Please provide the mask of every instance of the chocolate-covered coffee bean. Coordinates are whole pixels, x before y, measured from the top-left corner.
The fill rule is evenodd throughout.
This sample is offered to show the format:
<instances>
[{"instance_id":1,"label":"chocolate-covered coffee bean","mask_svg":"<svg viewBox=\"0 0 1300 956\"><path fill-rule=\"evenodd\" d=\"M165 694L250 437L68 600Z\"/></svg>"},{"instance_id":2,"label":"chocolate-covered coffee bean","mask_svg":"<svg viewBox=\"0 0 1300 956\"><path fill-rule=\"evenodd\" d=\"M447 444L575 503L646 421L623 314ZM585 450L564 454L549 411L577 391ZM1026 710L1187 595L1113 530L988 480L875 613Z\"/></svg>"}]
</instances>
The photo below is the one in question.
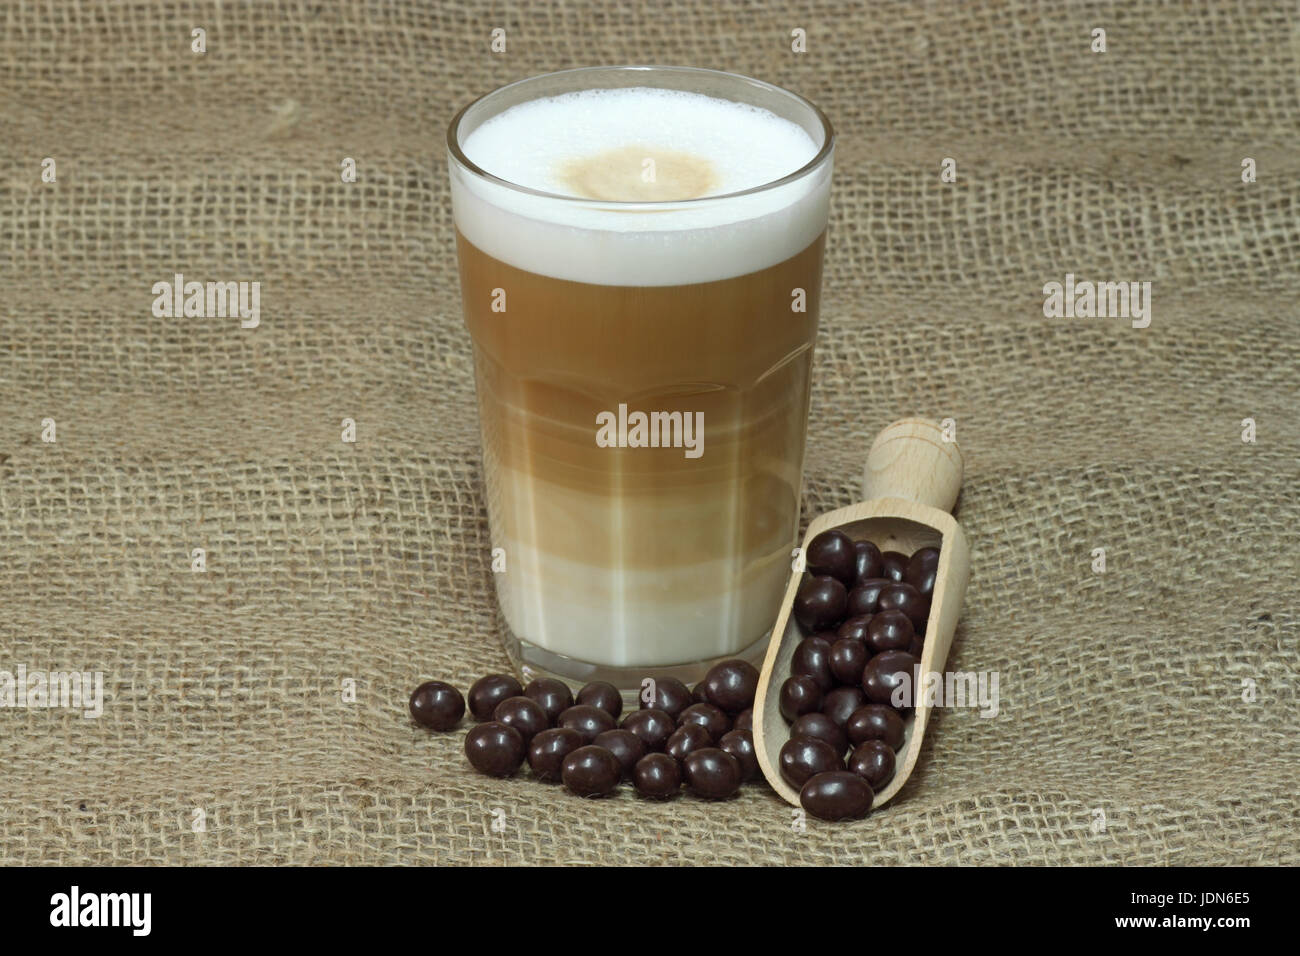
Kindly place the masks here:
<instances>
[{"instance_id":1,"label":"chocolate-covered coffee bean","mask_svg":"<svg viewBox=\"0 0 1300 956\"><path fill-rule=\"evenodd\" d=\"M781 686L779 694L779 708L781 714L787 722L792 722L802 715L819 711L823 694L820 686L815 679L807 675L794 675L786 680Z\"/></svg>"},{"instance_id":2,"label":"chocolate-covered coffee bean","mask_svg":"<svg viewBox=\"0 0 1300 956\"><path fill-rule=\"evenodd\" d=\"M718 748L734 756L740 765L742 773L742 783L749 781L758 775L760 769L751 732L746 729L734 729L723 735L718 744Z\"/></svg>"},{"instance_id":3,"label":"chocolate-covered coffee bean","mask_svg":"<svg viewBox=\"0 0 1300 956\"><path fill-rule=\"evenodd\" d=\"M830 821L860 818L870 811L874 795L869 785L862 777L848 771L837 770L818 774L806 781L800 789L800 803L805 810L818 818Z\"/></svg>"},{"instance_id":4,"label":"chocolate-covered coffee bean","mask_svg":"<svg viewBox=\"0 0 1300 956\"><path fill-rule=\"evenodd\" d=\"M673 796L679 792L681 784L681 769L677 760L663 753L650 753L641 759L634 768L632 778L633 784L638 793L649 798L662 799Z\"/></svg>"},{"instance_id":5,"label":"chocolate-covered coffee bean","mask_svg":"<svg viewBox=\"0 0 1300 956\"><path fill-rule=\"evenodd\" d=\"M675 720L683 710L694 702L692 691L679 679L670 677L650 678L643 682L639 700L641 709L655 709L663 711ZM697 684L697 689L703 689Z\"/></svg>"},{"instance_id":6,"label":"chocolate-covered coffee bean","mask_svg":"<svg viewBox=\"0 0 1300 956\"><path fill-rule=\"evenodd\" d=\"M529 744L527 757L530 768L540 781L547 782L557 782L561 780L562 761L571 753L584 745L583 737L575 731L567 728L551 728L538 732Z\"/></svg>"},{"instance_id":7,"label":"chocolate-covered coffee bean","mask_svg":"<svg viewBox=\"0 0 1300 956\"><path fill-rule=\"evenodd\" d=\"M700 724L687 722L679 726L668 739L664 748L664 752L675 759L681 761L692 752L714 745L714 741L708 730Z\"/></svg>"},{"instance_id":8,"label":"chocolate-covered coffee bean","mask_svg":"<svg viewBox=\"0 0 1300 956\"><path fill-rule=\"evenodd\" d=\"M616 721L620 716L623 708L623 701L621 693L613 685L606 682L592 682L584 686L575 697L575 704L595 706L605 711Z\"/></svg>"},{"instance_id":9,"label":"chocolate-covered coffee bean","mask_svg":"<svg viewBox=\"0 0 1300 956\"><path fill-rule=\"evenodd\" d=\"M630 776L635 766L647 753L647 749L643 741L631 731L619 728L603 731L595 737L592 743L609 751L618 759L623 770L624 777Z\"/></svg>"},{"instance_id":10,"label":"chocolate-covered coffee bean","mask_svg":"<svg viewBox=\"0 0 1300 956\"><path fill-rule=\"evenodd\" d=\"M902 582L905 577L907 567L910 560L909 556L896 551L884 551L882 555L882 571L881 576L895 582Z\"/></svg>"},{"instance_id":11,"label":"chocolate-covered coffee bean","mask_svg":"<svg viewBox=\"0 0 1300 956\"><path fill-rule=\"evenodd\" d=\"M739 714L735 718L732 725L733 730L744 730L752 732L753 728L753 707L744 710Z\"/></svg>"},{"instance_id":12,"label":"chocolate-covered coffee bean","mask_svg":"<svg viewBox=\"0 0 1300 956\"><path fill-rule=\"evenodd\" d=\"M621 727L634 733L645 743L648 750L654 752L662 751L668 738L676 728L676 722L665 712L658 709L643 709L630 712L622 721Z\"/></svg>"},{"instance_id":13,"label":"chocolate-covered coffee bean","mask_svg":"<svg viewBox=\"0 0 1300 956\"><path fill-rule=\"evenodd\" d=\"M524 696L517 696L506 699L499 704L493 714L493 720L513 727L522 735L525 745L529 743L536 734L547 729L550 725L542 708L536 701Z\"/></svg>"},{"instance_id":14,"label":"chocolate-covered coffee bean","mask_svg":"<svg viewBox=\"0 0 1300 956\"><path fill-rule=\"evenodd\" d=\"M855 640L862 643L866 642L868 627L873 615L865 614L849 618L841 624L835 633L837 639L844 639Z\"/></svg>"},{"instance_id":15,"label":"chocolate-covered coffee bean","mask_svg":"<svg viewBox=\"0 0 1300 956\"><path fill-rule=\"evenodd\" d=\"M829 655L829 665L833 678L840 684L856 685L860 683L863 670L870 654L865 644L857 640L845 638L836 641L831 647Z\"/></svg>"},{"instance_id":16,"label":"chocolate-covered coffee bean","mask_svg":"<svg viewBox=\"0 0 1300 956\"><path fill-rule=\"evenodd\" d=\"M567 727L575 730L582 735L585 743L591 744L598 735L615 727L615 720L604 710L596 706L575 704L560 714L556 722L556 726Z\"/></svg>"},{"instance_id":17,"label":"chocolate-covered coffee bean","mask_svg":"<svg viewBox=\"0 0 1300 956\"><path fill-rule=\"evenodd\" d=\"M915 635L913 623L902 611L894 609L880 612L873 616L867 630L866 645L874 655L891 650L908 650Z\"/></svg>"},{"instance_id":18,"label":"chocolate-covered coffee bean","mask_svg":"<svg viewBox=\"0 0 1300 956\"><path fill-rule=\"evenodd\" d=\"M886 578L881 577L860 580L846 597L845 608L845 618L874 615L879 608L878 602L881 591L893 582Z\"/></svg>"},{"instance_id":19,"label":"chocolate-covered coffee bean","mask_svg":"<svg viewBox=\"0 0 1300 956\"><path fill-rule=\"evenodd\" d=\"M837 688L825 695L822 703L821 712L840 728L845 728L848 721L854 712L867 703L865 695L859 686L846 686ZM846 732L846 750L848 745Z\"/></svg>"},{"instance_id":20,"label":"chocolate-covered coffee bean","mask_svg":"<svg viewBox=\"0 0 1300 956\"><path fill-rule=\"evenodd\" d=\"M471 728L466 735L464 749L469 762L476 770L487 775L503 777L513 774L524 761L525 745L522 735L515 728L496 721L490 721Z\"/></svg>"},{"instance_id":21,"label":"chocolate-covered coffee bean","mask_svg":"<svg viewBox=\"0 0 1300 956\"><path fill-rule=\"evenodd\" d=\"M707 700L728 714L734 715L752 706L759 678L758 670L750 663L739 659L724 661L714 665L707 673L703 683Z\"/></svg>"},{"instance_id":22,"label":"chocolate-covered coffee bean","mask_svg":"<svg viewBox=\"0 0 1300 956\"><path fill-rule=\"evenodd\" d=\"M834 770L841 770L844 766L841 755L826 741L818 738L799 736L793 736L783 745L779 753L778 763L781 776L793 787L797 789L809 778L819 773Z\"/></svg>"},{"instance_id":23,"label":"chocolate-covered coffee bean","mask_svg":"<svg viewBox=\"0 0 1300 956\"><path fill-rule=\"evenodd\" d=\"M917 659L904 651L891 650L875 655L865 666L862 681L862 689L872 703L887 704L901 710L911 709L916 690L915 686ZM901 687L905 692L900 703L892 699L896 689Z\"/></svg>"},{"instance_id":24,"label":"chocolate-covered coffee bean","mask_svg":"<svg viewBox=\"0 0 1300 956\"><path fill-rule=\"evenodd\" d=\"M791 674L797 676L807 676L812 678L824 693L835 685L830 666L829 658L831 643L826 637L815 635L802 639L794 650L791 660Z\"/></svg>"},{"instance_id":25,"label":"chocolate-covered coffee bean","mask_svg":"<svg viewBox=\"0 0 1300 956\"><path fill-rule=\"evenodd\" d=\"M929 614L930 602L925 598L911 585L904 582L892 584L881 591L878 602L881 611L896 610L903 612L917 628L924 624Z\"/></svg>"},{"instance_id":26,"label":"chocolate-covered coffee bean","mask_svg":"<svg viewBox=\"0 0 1300 956\"><path fill-rule=\"evenodd\" d=\"M409 711L413 719L421 725L434 730L445 731L453 729L460 721L465 711L465 701L459 690L452 685L442 681L433 680L422 683L412 692L408 703Z\"/></svg>"},{"instance_id":27,"label":"chocolate-covered coffee bean","mask_svg":"<svg viewBox=\"0 0 1300 956\"><path fill-rule=\"evenodd\" d=\"M742 780L742 772L738 759L715 746L694 751L686 756L682 763L683 779L693 794L704 799L719 800L730 798L739 790Z\"/></svg>"},{"instance_id":28,"label":"chocolate-covered coffee bean","mask_svg":"<svg viewBox=\"0 0 1300 956\"><path fill-rule=\"evenodd\" d=\"M843 532L837 529L830 529L819 534L810 541L805 554L806 569L813 575L824 575L838 579L847 587L852 585L856 577L857 558L854 542Z\"/></svg>"},{"instance_id":29,"label":"chocolate-covered coffee bean","mask_svg":"<svg viewBox=\"0 0 1300 956\"><path fill-rule=\"evenodd\" d=\"M857 746L870 739L878 739L884 741L892 750L897 751L903 746L905 734L905 724L903 718L889 706L878 704L867 704L853 713L844 727L851 745Z\"/></svg>"},{"instance_id":30,"label":"chocolate-covered coffee bean","mask_svg":"<svg viewBox=\"0 0 1300 956\"><path fill-rule=\"evenodd\" d=\"M792 723L790 732L792 736L805 736L821 739L833 747L837 755L842 756L848 747L848 740L844 730L829 717L822 713L810 713L802 716Z\"/></svg>"},{"instance_id":31,"label":"chocolate-covered coffee bean","mask_svg":"<svg viewBox=\"0 0 1300 956\"><path fill-rule=\"evenodd\" d=\"M577 749L563 759L561 774L563 783L572 792L581 797L598 797L607 795L615 790L622 775L622 766L614 754L604 748L593 745L587 745Z\"/></svg>"},{"instance_id":32,"label":"chocolate-covered coffee bean","mask_svg":"<svg viewBox=\"0 0 1300 956\"><path fill-rule=\"evenodd\" d=\"M881 552L875 544L866 540L854 542L855 554L855 585L863 580L881 577L882 567Z\"/></svg>"},{"instance_id":33,"label":"chocolate-covered coffee bean","mask_svg":"<svg viewBox=\"0 0 1300 956\"><path fill-rule=\"evenodd\" d=\"M678 722L679 727L688 723L695 723L701 725L709 732L711 739L715 742L731 728L730 718L721 708L709 703L700 703L689 706L679 715Z\"/></svg>"},{"instance_id":34,"label":"chocolate-covered coffee bean","mask_svg":"<svg viewBox=\"0 0 1300 956\"><path fill-rule=\"evenodd\" d=\"M468 692L468 704L471 713L476 720L483 721L491 720L496 707L502 701L511 697L523 695L523 689L518 680L511 675L501 674L488 674L475 681Z\"/></svg>"},{"instance_id":35,"label":"chocolate-covered coffee bean","mask_svg":"<svg viewBox=\"0 0 1300 956\"><path fill-rule=\"evenodd\" d=\"M847 616L846 612L848 592L843 583L834 577L822 575L805 577L797 590L792 610L796 620L805 633L812 633L835 627Z\"/></svg>"},{"instance_id":36,"label":"chocolate-covered coffee bean","mask_svg":"<svg viewBox=\"0 0 1300 956\"><path fill-rule=\"evenodd\" d=\"M543 708L549 723L553 725L561 713L574 704L573 695L568 685L558 679L548 678L536 678L523 688L523 695L537 702Z\"/></svg>"},{"instance_id":37,"label":"chocolate-covered coffee bean","mask_svg":"<svg viewBox=\"0 0 1300 956\"><path fill-rule=\"evenodd\" d=\"M893 749L882 740L866 740L854 750L848 759L847 769L865 779L875 793L884 788L893 777L895 770L895 754Z\"/></svg>"},{"instance_id":38,"label":"chocolate-covered coffee bean","mask_svg":"<svg viewBox=\"0 0 1300 956\"><path fill-rule=\"evenodd\" d=\"M923 597L930 599L933 594L940 554L939 549L931 547L926 547L915 551L909 560L904 580L915 588Z\"/></svg>"}]
</instances>

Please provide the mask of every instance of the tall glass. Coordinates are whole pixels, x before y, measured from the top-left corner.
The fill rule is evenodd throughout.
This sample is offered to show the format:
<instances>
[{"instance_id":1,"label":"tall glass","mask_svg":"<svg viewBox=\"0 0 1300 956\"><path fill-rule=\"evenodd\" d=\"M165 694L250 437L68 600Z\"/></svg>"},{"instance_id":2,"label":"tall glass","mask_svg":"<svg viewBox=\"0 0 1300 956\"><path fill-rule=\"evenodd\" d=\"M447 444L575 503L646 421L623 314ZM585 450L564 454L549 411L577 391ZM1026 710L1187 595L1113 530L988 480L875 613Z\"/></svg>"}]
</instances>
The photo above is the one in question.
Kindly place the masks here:
<instances>
[{"instance_id":1,"label":"tall glass","mask_svg":"<svg viewBox=\"0 0 1300 956\"><path fill-rule=\"evenodd\" d=\"M494 576L508 651L525 676L557 676L572 683L603 679L630 690L648 675L696 682L714 661L735 657L758 660L775 619L796 545L807 415L832 167L833 133L821 110L795 94L756 80L721 72L675 67L612 67L564 71L515 82L478 99L455 116L448 133L449 166L465 319L473 343ZM741 192L671 202L618 202L547 193L508 182L475 165L462 149L466 136L516 103L577 91L626 87L682 90L760 107L803 127L818 149L811 162L781 178Z\"/></svg>"}]
</instances>

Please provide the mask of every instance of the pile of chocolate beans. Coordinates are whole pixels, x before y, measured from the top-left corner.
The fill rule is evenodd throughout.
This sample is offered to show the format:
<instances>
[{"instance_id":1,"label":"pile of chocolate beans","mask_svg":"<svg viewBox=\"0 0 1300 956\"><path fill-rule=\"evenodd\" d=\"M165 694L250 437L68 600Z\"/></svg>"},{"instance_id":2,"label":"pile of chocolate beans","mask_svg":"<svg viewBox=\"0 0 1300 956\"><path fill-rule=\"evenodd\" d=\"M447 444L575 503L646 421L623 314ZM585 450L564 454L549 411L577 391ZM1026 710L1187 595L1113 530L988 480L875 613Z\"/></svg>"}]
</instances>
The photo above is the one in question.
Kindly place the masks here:
<instances>
[{"instance_id":1,"label":"pile of chocolate beans","mask_svg":"<svg viewBox=\"0 0 1300 956\"><path fill-rule=\"evenodd\" d=\"M911 710L911 695L894 694L905 680L910 688L922 653L940 551L928 546L911 555L881 550L870 541L855 541L837 528L814 536L804 555L806 572L794 600L793 613L803 638L794 650L789 676L780 687L779 708L792 733L778 755L781 775L799 794L803 808L822 819L857 818L869 812L875 793L888 784L895 772L895 755L904 743L904 718Z\"/></svg>"},{"instance_id":2,"label":"pile of chocolate beans","mask_svg":"<svg viewBox=\"0 0 1300 956\"><path fill-rule=\"evenodd\" d=\"M575 696L563 681L540 677L523 686L512 675L490 674L475 681L468 693L468 709L478 722L466 734L465 751L470 764L479 772L498 777L512 776L526 760L536 780L560 783L579 797L599 797L613 793L626 778L643 797L661 799L675 796L683 785L697 797L719 801L736 795L742 784L760 775L752 736L753 706L759 672L746 661L730 660L715 664L693 690L671 676L645 681L640 708L622 717L623 697L613 685L602 682L587 683ZM431 680L418 686L408 702L411 715L417 723L440 732L456 728L465 713L466 701L452 684Z\"/></svg>"}]
</instances>

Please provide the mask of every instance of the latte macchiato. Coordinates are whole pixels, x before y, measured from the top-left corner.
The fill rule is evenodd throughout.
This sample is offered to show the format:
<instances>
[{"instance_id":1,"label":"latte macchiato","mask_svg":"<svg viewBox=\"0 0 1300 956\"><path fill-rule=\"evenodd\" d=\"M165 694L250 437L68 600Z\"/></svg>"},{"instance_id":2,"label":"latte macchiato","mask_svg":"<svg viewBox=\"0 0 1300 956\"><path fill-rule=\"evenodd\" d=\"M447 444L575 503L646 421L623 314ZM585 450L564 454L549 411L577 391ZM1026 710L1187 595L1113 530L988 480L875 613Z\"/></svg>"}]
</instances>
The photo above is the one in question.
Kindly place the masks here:
<instances>
[{"instance_id":1,"label":"latte macchiato","mask_svg":"<svg viewBox=\"0 0 1300 956\"><path fill-rule=\"evenodd\" d=\"M797 530L810 368L816 331L830 173L827 136L811 108L804 125L740 98L652 85L601 87L591 75L592 87L523 99L456 133L464 162L452 161L452 187L465 317L474 345L487 498L493 546L502 549L506 568L495 575L500 608L529 668L581 680L596 675L627 685L639 668L687 665L742 653L767 637L789 573Z\"/></svg>"}]
</instances>

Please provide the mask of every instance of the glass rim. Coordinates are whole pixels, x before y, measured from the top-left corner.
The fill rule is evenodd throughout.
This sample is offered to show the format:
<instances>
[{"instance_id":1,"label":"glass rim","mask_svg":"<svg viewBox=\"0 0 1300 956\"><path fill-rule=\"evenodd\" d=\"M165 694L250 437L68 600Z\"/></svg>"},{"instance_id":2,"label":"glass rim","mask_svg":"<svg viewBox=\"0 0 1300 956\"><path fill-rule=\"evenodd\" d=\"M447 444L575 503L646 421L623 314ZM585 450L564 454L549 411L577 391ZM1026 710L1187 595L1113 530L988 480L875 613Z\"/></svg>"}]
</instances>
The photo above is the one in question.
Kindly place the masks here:
<instances>
[{"instance_id":1,"label":"glass rim","mask_svg":"<svg viewBox=\"0 0 1300 956\"><path fill-rule=\"evenodd\" d=\"M833 152L835 134L829 118L816 104L799 94L780 86L740 74L704 68L667 65L624 65L581 67L533 75L498 87L474 99L458 111L452 119L447 130L447 148L455 162L476 177L515 192L557 201L581 204L587 207L625 211L649 210L661 211L679 208L692 208L776 189L810 175L826 162ZM502 178L480 167L466 156L459 143L460 126L469 111L487 99L512 89L544 79L587 73L605 73L614 71L665 72L720 77L763 88L769 92L787 97L806 109L815 117L823 132L823 142L819 150L806 164L779 178L744 190L680 200L638 201L599 200L535 189Z\"/></svg>"}]
</instances>

